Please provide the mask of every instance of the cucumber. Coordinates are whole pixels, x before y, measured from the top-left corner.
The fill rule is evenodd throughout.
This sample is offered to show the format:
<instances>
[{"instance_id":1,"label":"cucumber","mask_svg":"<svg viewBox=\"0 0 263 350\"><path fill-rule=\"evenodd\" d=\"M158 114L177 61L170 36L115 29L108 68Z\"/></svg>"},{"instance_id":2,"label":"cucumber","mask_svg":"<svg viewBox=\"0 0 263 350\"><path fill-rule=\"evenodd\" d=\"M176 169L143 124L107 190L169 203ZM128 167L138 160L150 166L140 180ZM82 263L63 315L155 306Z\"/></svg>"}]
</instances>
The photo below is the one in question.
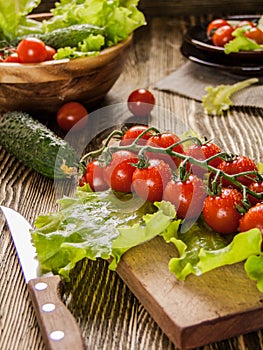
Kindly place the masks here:
<instances>
[{"instance_id":1,"label":"cucumber","mask_svg":"<svg viewBox=\"0 0 263 350\"><path fill-rule=\"evenodd\" d=\"M48 33L39 34L30 34L25 37L35 37L40 39L47 45L52 47L57 50L57 49L69 46L71 47L75 47L86 38L91 34L96 35L100 34L105 36L105 32L104 28L88 24L77 24L79 25L74 25L64 28L60 28ZM26 36L18 38L12 42L12 46L15 46Z\"/></svg>"},{"instance_id":2,"label":"cucumber","mask_svg":"<svg viewBox=\"0 0 263 350\"><path fill-rule=\"evenodd\" d=\"M28 114L24 112L14 111L10 112L7 112L0 116L0 144L10 153L23 163L39 173L51 179L65 179L77 173L79 160L73 148L64 140L60 138L44 125L38 121L34 119Z\"/></svg>"}]
</instances>

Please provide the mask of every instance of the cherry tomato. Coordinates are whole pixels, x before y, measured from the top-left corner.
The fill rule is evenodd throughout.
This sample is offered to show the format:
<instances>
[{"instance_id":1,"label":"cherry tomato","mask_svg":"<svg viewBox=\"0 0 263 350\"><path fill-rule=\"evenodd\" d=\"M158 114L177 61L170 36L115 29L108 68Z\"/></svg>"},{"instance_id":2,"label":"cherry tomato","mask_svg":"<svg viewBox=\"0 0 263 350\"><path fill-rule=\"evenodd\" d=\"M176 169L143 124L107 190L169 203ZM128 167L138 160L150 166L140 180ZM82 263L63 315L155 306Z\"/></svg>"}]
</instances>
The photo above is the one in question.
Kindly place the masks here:
<instances>
[{"instance_id":1,"label":"cherry tomato","mask_svg":"<svg viewBox=\"0 0 263 350\"><path fill-rule=\"evenodd\" d=\"M215 19L208 24L207 29L207 37L211 40L217 28L221 27L228 24L227 20L220 18L216 19Z\"/></svg>"},{"instance_id":2,"label":"cherry tomato","mask_svg":"<svg viewBox=\"0 0 263 350\"><path fill-rule=\"evenodd\" d=\"M207 142L201 145L194 144L189 147L186 151L186 155L194 158L200 160L205 160L216 155L220 153L221 151L220 147L215 144L211 142ZM188 164L190 165L186 167L189 171L191 167L191 169L192 173L200 177L201 177L208 171L205 169L200 167L200 166ZM216 168L217 168L222 161L221 157L216 157L208 162L208 165L212 166Z\"/></svg>"},{"instance_id":3,"label":"cherry tomato","mask_svg":"<svg viewBox=\"0 0 263 350\"><path fill-rule=\"evenodd\" d=\"M7 56L4 60L4 62L10 62L17 63L21 63L21 62L19 58L17 53L11 53L11 54Z\"/></svg>"},{"instance_id":4,"label":"cherry tomato","mask_svg":"<svg viewBox=\"0 0 263 350\"><path fill-rule=\"evenodd\" d=\"M238 205L242 205L241 200L242 202L243 196L239 191L235 189L226 188L222 188L220 195L211 196L207 196L204 203L203 212L203 216L206 223L214 230L219 233L226 234L231 234L237 232L239 226L239 222L241 215L238 211L236 207Z\"/></svg>"},{"instance_id":5,"label":"cherry tomato","mask_svg":"<svg viewBox=\"0 0 263 350\"><path fill-rule=\"evenodd\" d=\"M212 38L213 43L215 46L224 47L224 45L234 38L232 35L234 29L232 26L228 25L223 25L225 26L222 26L217 29L216 30Z\"/></svg>"},{"instance_id":6,"label":"cherry tomato","mask_svg":"<svg viewBox=\"0 0 263 350\"><path fill-rule=\"evenodd\" d=\"M256 193L263 193L263 182L253 182L249 185L249 189L255 192ZM261 199L257 198L251 194L248 194L248 198L249 202L253 205L255 205L260 202L263 202L263 199Z\"/></svg>"},{"instance_id":7,"label":"cherry tomato","mask_svg":"<svg viewBox=\"0 0 263 350\"><path fill-rule=\"evenodd\" d=\"M68 131L72 128L74 127L74 130L77 131L82 129L86 126L88 117L88 113L85 107L81 104L77 102L67 102L59 108L56 118L58 124L63 130Z\"/></svg>"},{"instance_id":8,"label":"cherry tomato","mask_svg":"<svg viewBox=\"0 0 263 350\"><path fill-rule=\"evenodd\" d=\"M143 125L135 125L128 129L123 136L120 142L120 145L125 146L123 145L128 145L132 144L135 139L145 131L149 128L148 127ZM149 132L147 132L139 139L138 144L143 145L147 142L145 141L148 140L151 136L152 134Z\"/></svg>"},{"instance_id":9,"label":"cherry tomato","mask_svg":"<svg viewBox=\"0 0 263 350\"><path fill-rule=\"evenodd\" d=\"M243 216L240 220L239 227L239 231L241 232L245 232L251 229L256 228L260 229L263 238L263 203L258 203L258 204L250 208ZM262 242L261 248L263 251L263 240Z\"/></svg>"},{"instance_id":10,"label":"cherry tomato","mask_svg":"<svg viewBox=\"0 0 263 350\"><path fill-rule=\"evenodd\" d=\"M219 169L230 175L238 174L242 172L258 171L257 170L257 166L253 160L245 156L240 155L229 161L223 161L220 165L219 163L218 169ZM236 177L236 181L237 180L241 183L246 186L249 186L254 180L252 179L255 179L255 175L251 174L250 174L246 176L240 176ZM231 182L225 179L222 179L222 183L225 188L229 186L236 187L231 184Z\"/></svg>"},{"instance_id":11,"label":"cherry tomato","mask_svg":"<svg viewBox=\"0 0 263 350\"><path fill-rule=\"evenodd\" d=\"M263 44L263 31L261 29L257 27L252 27L254 28L251 28L244 33L246 37L253 40L258 44L260 45Z\"/></svg>"},{"instance_id":12,"label":"cherry tomato","mask_svg":"<svg viewBox=\"0 0 263 350\"><path fill-rule=\"evenodd\" d=\"M136 194L146 200L153 202L162 200L163 194L164 189L171 177L171 170L168 164L163 161L164 160L158 159L149 159L149 165L145 168L136 168L133 174L132 181L132 186Z\"/></svg>"},{"instance_id":13,"label":"cherry tomato","mask_svg":"<svg viewBox=\"0 0 263 350\"><path fill-rule=\"evenodd\" d=\"M109 165L104 168L104 179L108 186L114 190L120 192L127 192L125 193L131 192L132 178L133 173L136 168L133 164L136 164L138 161L137 155L134 153L125 150L121 150L116 152L112 154L112 159Z\"/></svg>"},{"instance_id":14,"label":"cherry tomato","mask_svg":"<svg viewBox=\"0 0 263 350\"><path fill-rule=\"evenodd\" d=\"M180 141L180 138L176 135L175 134L166 132L166 133L159 134L153 135L147 140L146 145L149 146L155 147L166 148ZM180 158L173 156L172 157L167 154L164 154L152 152L147 152L147 156L151 158L155 158L162 159L169 164L170 164L171 168L178 167L179 167L180 164L182 160ZM173 148L173 151L182 154L185 154L183 146L180 144Z\"/></svg>"},{"instance_id":15,"label":"cherry tomato","mask_svg":"<svg viewBox=\"0 0 263 350\"><path fill-rule=\"evenodd\" d=\"M53 56L56 54L56 50L53 48L47 45L46 46L46 57L45 59L46 61L53 60Z\"/></svg>"},{"instance_id":16,"label":"cherry tomato","mask_svg":"<svg viewBox=\"0 0 263 350\"><path fill-rule=\"evenodd\" d=\"M247 20L243 20L239 22L235 27L235 28L246 27L244 28L249 28L256 27L256 24L254 22Z\"/></svg>"},{"instance_id":17,"label":"cherry tomato","mask_svg":"<svg viewBox=\"0 0 263 350\"><path fill-rule=\"evenodd\" d=\"M163 199L171 202L175 206L176 210L176 214L178 218L185 219L193 219L198 217L201 213L206 195L205 187L203 181L195 175L190 175L186 181L176 180L173 179L169 181L164 190Z\"/></svg>"},{"instance_id":18,"label":"cherry tomato","mask_svg":"<svg viewBox=\"0 0 263 350\"><path fill-rule=\"evenodd\" d=\"M104 179L104 170L100 165L99 161L97 160L96 160L91 162L86 166L86 171L80 183L80 187L84 185L84 183L88 183L93 191L96 192L107 190L109 186L106 183Z\"/></svg>"},{"instance_id":19,"label":"cherry tomato","mask_svg":"<svg viewBox=\"0 0 263 350\"><path fill-rule=\"evenodd\" d=\"M37 38L32 37L28 37L20 41L20 42L17 47L17 52L21 63L34 63L41 62L45 60L47 55L46 47L43 41Z\"/></svg>"},{"instance_id":20,"label":"cherry tomato","mask_svg":"<svg viewBox=\"0 0 263 350\"><path fill-rule=\"evenodd\" d=\"M132 113L136 116L143 117L148 116L152 110L155 104L155 100L154 96L149 90L145 89L141 88L143 89L138 89L134 91L129 95L128 100L128 107L131 112Z\"/></svg>"}]
</instances>

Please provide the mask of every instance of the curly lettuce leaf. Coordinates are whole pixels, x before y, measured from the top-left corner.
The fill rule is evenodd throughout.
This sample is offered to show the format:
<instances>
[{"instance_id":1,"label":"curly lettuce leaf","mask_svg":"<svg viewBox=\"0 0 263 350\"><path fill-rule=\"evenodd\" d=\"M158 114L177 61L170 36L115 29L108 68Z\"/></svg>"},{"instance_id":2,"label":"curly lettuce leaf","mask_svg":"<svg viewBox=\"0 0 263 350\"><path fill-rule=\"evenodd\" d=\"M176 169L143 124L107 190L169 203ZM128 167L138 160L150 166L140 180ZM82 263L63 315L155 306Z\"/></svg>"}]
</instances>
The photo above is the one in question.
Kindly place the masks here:
<instances>
[{"instance_id":1,"label":"curly lettuce leaf","mask_svg":"<svg viewBox=\"0 0 263 350\"><path fill-rule=\"evenodd\" d=\"M253 229L242 233L236 234L231 242L224 241L223 237L211 231L205 230L205 227L199 223L196 223L186 234L179 236L177 234L170 236L168 241L174 243L178 250L179 256L171 259L169 263L169 268L171 272L175 274L176 278L180 280L185 280L188 275L193 274L197 276L222 266L226 265L230 265L247 260L247 259L260 254L261 250L262 235L259 229ZM251 272L251 276L253 273L260 275L260 270L255 269L255 271Z\"/></svg>"},{"instance_id":2,"label":"curly lettuce leaf","mask_svg":"<svg viewBox=\"0 0 263 350\"><path fill-rule=\"evenodd\" d=\"M0 1L0 39L3 40L10 40L10 41L14 39L18 36L19 32L19 27L28 27L32 29L32 26L39 33L39 22L27 19L26 16L35 8L40 4L41 0L15 0L11 1Z\"/></svg>"},{"instance_id":3,"label":"curly lettuce leaf","mask_svg":"<svg viewBox=\"0 0 263 350\"><path fill-rule=\"evenodd\" d=\"M59 200L61 208L57 213L51 213L47 215L40 215L35 222L35 229L32 233L33 244L35 245L40 266L43 271L52 271L60 274L67 280L69 279L70 271L75 267L76 263L84 258L94 260L98 258L108 259L113 258L110 268L115 269L123 253L132 247L142 243L154 237L162 232L175 216L175 211L173 206L169 203L165 202L154 205L148 202L143 202L140 198L122 194L118 197L115 193L108 191L95 193L83 190L78 190L75 198L66 197Z\"/></svg>"},{"instance_id":4,"label":"curly lettuce leaf","mask_svg":"<svg viewBox=\"0 0 263 350\"><path fill-rule=\"evenodd\" d=\"M259 49L263 49L263 46L258 44L254 40L250 39L245 36L245 30L242 28L237 28L232 34L235 38L224 45L224 51L227 55L233 52L246 51L256 50Z\"/></svg>"},{"instance_id":5,"label":"curly lettuce leaf","mask_svg":"<svg viewBox=\"0 0 263 350\"><path fill-rule=\"evenodd\" d=\"M263 292L263 253L261 253L261 254L257 256L253 255L249 257L245 263L245 270L249 278L256 281L257 283L257 287L260 292Z\"/></svg>"}]
</instances>

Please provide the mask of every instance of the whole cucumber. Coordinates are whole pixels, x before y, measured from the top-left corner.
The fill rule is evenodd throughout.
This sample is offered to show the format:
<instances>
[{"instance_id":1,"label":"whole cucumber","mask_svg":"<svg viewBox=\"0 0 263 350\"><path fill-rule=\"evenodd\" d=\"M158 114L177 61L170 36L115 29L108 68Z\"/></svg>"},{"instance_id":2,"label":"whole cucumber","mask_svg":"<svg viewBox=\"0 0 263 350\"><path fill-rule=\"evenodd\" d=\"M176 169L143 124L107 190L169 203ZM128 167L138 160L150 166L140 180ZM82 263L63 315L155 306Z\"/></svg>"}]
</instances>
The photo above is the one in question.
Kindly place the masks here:
<instances>
[{"instance_id":1,"label":"whole cucumber","mask_svg":"<svg viewBox=\"0 0 263 350\"><path fill-rule=\"evenodd\" d=\"M96 35L100 34L105 36L105 32L104 28L88 24L78 24L74 25L64 28L60 28L48 33L38 34L31 34L27 36L34 37L41 39L45 44L52 47L57 50L57 49L69 46L70 47L76 47L80 41L81 43L85 39L91 34ZM16 46L24 37L20 37L13 41L11 45Z\"/></svg>"},{"instance_id":2,"label":"whole cucumber","mask_svg":"<svg viewBox=\"0 0 263 350\"><path fill-rule=\"evenodd\" d=\"M16 111L7 112L0 116L0 143L3 147L5 149L23 163L39 173L52 179L65 179L77 173L79 160L75 151L66 141L60 138L43 124L33 118L27 113Z\"/></svg>"}]
</instances>

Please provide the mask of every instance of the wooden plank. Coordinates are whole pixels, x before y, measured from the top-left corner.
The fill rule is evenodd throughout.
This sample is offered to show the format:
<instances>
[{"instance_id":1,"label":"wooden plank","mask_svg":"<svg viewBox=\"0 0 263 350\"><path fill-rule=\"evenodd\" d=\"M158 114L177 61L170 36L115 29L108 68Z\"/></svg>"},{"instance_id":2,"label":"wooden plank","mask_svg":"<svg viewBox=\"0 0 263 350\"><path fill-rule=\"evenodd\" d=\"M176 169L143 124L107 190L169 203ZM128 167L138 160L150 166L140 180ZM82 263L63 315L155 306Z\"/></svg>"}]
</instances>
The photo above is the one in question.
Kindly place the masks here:
<instances>
[{"instance_id":1,"label":"wooden plank","mask_svg":"<svg viewBox=\"0 0 263 350\"><path fill-rule=\"evenodd\" d=\"M177 256L176 248L166 243L159 237L149 242L132 249L125 254L117 269L119 275L175 345L181 349L188 349L197 347L250 332L263 327L263 296L256 288L255 283L247 278L242 263L217 269L201 276L190 276L183 282L178 280L168 271L168 263L171 258Z\"/></svg>"}]
</instances>

